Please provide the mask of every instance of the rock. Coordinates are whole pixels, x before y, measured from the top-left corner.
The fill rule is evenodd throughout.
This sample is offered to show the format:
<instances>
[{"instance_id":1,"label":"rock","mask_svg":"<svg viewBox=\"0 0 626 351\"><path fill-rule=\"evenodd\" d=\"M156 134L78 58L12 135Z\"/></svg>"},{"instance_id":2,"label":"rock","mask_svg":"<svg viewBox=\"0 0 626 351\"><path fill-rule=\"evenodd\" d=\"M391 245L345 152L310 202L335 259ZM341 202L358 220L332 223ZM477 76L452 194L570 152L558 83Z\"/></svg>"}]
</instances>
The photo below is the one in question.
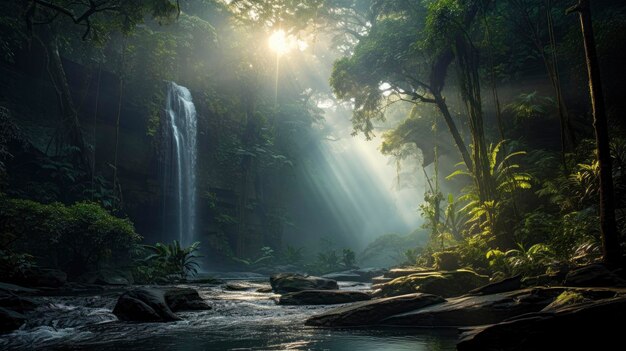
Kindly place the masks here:
<instances>
[{"instance_id":1,"label":"rock","mask_svg":"<svg viewBox=\"0 0 626 351\"><path fill-rule=\"evenodd\" d=\"M555 312L541 312L529 314L493 325L470 330L463 334L457 349L461 351L488 350L568 350L592 349L603 350L614 349L623 342L622 327L619 323L626 313L626 297L618 297L595 302L573 305Z\"/></svg>"},{"instance_id":2,"label":"rock","mask_svg":"<svg viewBox=\"0 0 626 351\"><path fill-rule=\"evenodd\" d=\"M526 289L507 293L477 296L467 296L449 299L444 303L392 316L382 321L381 325L394 326L431 327L448 327L471 326L496 323L512 317L527 313L540 311L551 303L564 289L554 288L538 288L536 289Z\"/></svg>"},{"instance_id":3,"label":"rock","mask_svg":"<svg viewBox=\"0 0 626 351\"><path fill-rule=\"evenodd\" d=\"M233 282L229 282L224 285L224 289L226 290L237 291L244 291L249 290L254 288L255 287L249 284Z\"/></svg>"},{"instance_id":4,"label":"rock","mask_svg":"<svg viewBox=\"0 0 626 351\"><path fill-rule=\"evenodd\" d=\"M606 288L571 288L564 291L549 305L542 310L544 312L553 311L557 311L572 305L591 302L604 299L614 298L626 293L624 290L620 291Z\"/></svg>"},{"instance_id":5,"label":"rock","mask_svg":"<svg viewBox=\"0 0 626 351\"><path fill-rule=\"evenodd\" d=\"M278 299L277 303L281 305L324 305L350 303L360 301L370 300L371 296L366 293L357 291L335 290L307 290L298 292L290 293L283 295Z\"/></svg>"},{"instance_id":6,"label":"rock","mask_svg":"<svg viewBox=\"0 0 626 351\"><path fill-rule=\"evenodd\" d=\"M164 322L181 320L171 309L166 302L165 297L165 290L150 288L137 288L129 291L121 295L112 311L120 320L127 321L152 322Z\"/></svg>"},{"instance_id":7,"label":"rock","mask_svg":"<svg viewBox=\"0 0 626 351\"><path fill-rule=\"evenodd\" d=\"M626 282L613 272L601 264L593 264L570 271L565 278L564 285L568 286L583 287L599 287L622 286L626 286Z\"/></svg>"},{"instance_id":8,"label":"rock","mask_svg":"<svg viewBox=\"0 0 626 351\"><path fill-rule=\"evenodd\" d=\"M309 326L338 327L376 325L384 319L393 315L409 310L413 310L436 304L443 303L444 299L438 296L426 294L415 293L406 295L360 302L328 311L312 317L307 320L305 324Z\"/></svg>"},{"instance_id":9,"label":"rock","mask_svg":"<svg viewBox=\"0 0 626 351\"><path fill-rule=\"evenodd\" d=\"M422 273L428 273L435 272L435 270L429 268L417 267L404 267L402 268L395 268L390 270L384 274L384 277L389 278L396 278L406 276L413 274Z\"/></svg>"},{"instance_id":10,"label":"rock","mask_svg":"<svg viewBox=\"0 0 626 351\"><path fill-rule=\"evenodd\" d=\"M0 282L0 291L5 291L10 293L27 294L34 294L40 292L36 289L28 288L13 284L8 283Z\"/></svg>"},{"instance_id":11,"label":"rock","mask_svg":"<svg viewBox=\"0 0 626 351\"><path fill-rule=\"evenodd\" d=\"M351 271L344 271L346 272L341 272L326 274L321 277L324 278L339 281L345 281L360 282L365 280L365 279L358 274L357 274ZM368 279L364 281L366 281L369 281L369 279L365 278Z\"/></svg>"},{"instance_id":12,"label":"rock","mask_svg":"<svg viewBox=\"0 0 626 351\"><path fill-rule=\"evenodd\" d=\"M25 297L18 296L14 294L10 293L0 293L0 307L10 309L20 313L24 313L29 311L33 311L38 305L38 304L35 300Z\"/></svg>"},{"instance_id":13,"label":"rock","mask_svg":"<svg viewBox=\"0 0 626 351\"><path fill-rule=\"evenodd\" d=\"M267 278L267 275L263 275L258 273L250 272L212 272L207 274L213 279L234 280L263 280Z\"/></svg>"},{"instance_id":14,"label":"rock","mask_svg":"<svg viewBox=\"0 0 626 351\"><path fill-rule=\"evenodd\" d=\"M336 281L319 277L288 273L279 273L281 274L274 275L270 277L270 283L274 292L282 294L287 293L308 290L338 290L338 285Z\"/></svg>"},{"instance_id":15,"label":"rock","mask_svg":"<svg viewBox=\"0 0 626 351\"><path fill-rule=\"evenodd\" d=\"M379 276L386 273L387 271L386 269L374 268L363 268L359 269L356 269L339 272L332 273L321 276L324 278L340 281L368 282L371 282L374 277Z\"/></svg>"},{"instance_id":16,"label":"rock","mask_svg":"<svg viewBox=\"0 0 626 351\"><path fill-rule=\"evenodd\" d=\"M521 275L517 275L512 277L511 277L492 283L486 285L475 289L470 291L469 294L476 295L484 295L500 293L512 291L521 289Z\"/></svg>"},{"instance_id":17,"label":"rock","mask_svg":"<svg viewBox=\"0 0 626 351\"><path fill-rule=\"evenodd\" d=\"M273 291L274 290L270 287L261 287L263 288L259 288L255 291L258 293L272 293Z\"/></svg>"},{"instance_id":18,"label":"rock","mask_svg":"<svg viewBox=\"0 0 626 351\"><path fill-rule=\"evenodd\" d=\"M379 276L372 278L372 283L375 285L383 284L389 282L393 280L395 278L389 278L382 276Z\"/></svg>"},{"instance_id":19,"label":"rock","mask_svg":"<svg viewBox=\"0 0 626 351\"><path fill-rule=\"evenodd\" d=\"M28 287L40 287L57 288L63 286L67 281L67 274L62 271L56 269L38 268L31 268L24 272L24 276L16 276L11 279L11 282Z\"/></svg>"},{"instance_id":20,"label":"rock","mask_svg":"<svg viewBox=\"0 0 626 351\"><path fill-rule=\"evenodd\" d=\"M173 312L184 311L210 310L211 308L202 298L196 290L191 288L171 288L166 290L164 295L165 301L168 306Z\"/></svg>"},{"instance_id":21,"label":"rock","mask_svg":"<svg viewBox=\"0 0 626 351\"><path fill-rule=\"evenodd\" d=\"M26 321L26 317L20 313L6 308L0 307L0 333L6 333L11 332L21 327Z\"/></svg>"},{"instance_id":22,"label":"rock","mask_svg":"<svg viewBox=\"0 0 626 351\"><path fill-rule=\"evenodd\" d=\"M102 272L93 280L93 284L101 285L120 286L126 286L131 284L128 278L121 276L122 275L106 272Z\"/></svg>"},{"instance_id":23,"label":"rock","mask_svg":"<svg viewBox=\"0 0 626 351\"><path fill-rule=\"evenodd\" d=\"M400 277L379 286L380 290L379 295L385 297L401 295L418 292L437 295L444 297L449 297L458 296L489 283L489 278L483 275L479 275L472 271L463 269L454 271L430 272L416 273L406 276Z\"/></svg>"}]
</instances>

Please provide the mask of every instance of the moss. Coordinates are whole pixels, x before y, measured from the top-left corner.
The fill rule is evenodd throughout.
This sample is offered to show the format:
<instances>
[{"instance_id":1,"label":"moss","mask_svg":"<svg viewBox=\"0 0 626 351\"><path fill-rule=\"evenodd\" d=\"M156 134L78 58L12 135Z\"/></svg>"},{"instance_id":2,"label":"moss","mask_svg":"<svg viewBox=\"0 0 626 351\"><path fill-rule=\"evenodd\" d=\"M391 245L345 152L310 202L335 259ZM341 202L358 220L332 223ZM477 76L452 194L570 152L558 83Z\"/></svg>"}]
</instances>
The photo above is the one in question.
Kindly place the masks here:
<instances>
[{"instance_id":1,"label":"moss","mask_svg":"<svg viewBox=\"0 0 626 351\"><path fill-rule=\"evenodd\" d=\"M382 285L380 293L384 296L394 296L418 292L433 294L445 297L459 296L481 286L486 285L489 281L489 277L478 274L470 270L463 269L452 271L445 271L416 273L406 276L402 276Z\"/></svg>"}]
</instances>

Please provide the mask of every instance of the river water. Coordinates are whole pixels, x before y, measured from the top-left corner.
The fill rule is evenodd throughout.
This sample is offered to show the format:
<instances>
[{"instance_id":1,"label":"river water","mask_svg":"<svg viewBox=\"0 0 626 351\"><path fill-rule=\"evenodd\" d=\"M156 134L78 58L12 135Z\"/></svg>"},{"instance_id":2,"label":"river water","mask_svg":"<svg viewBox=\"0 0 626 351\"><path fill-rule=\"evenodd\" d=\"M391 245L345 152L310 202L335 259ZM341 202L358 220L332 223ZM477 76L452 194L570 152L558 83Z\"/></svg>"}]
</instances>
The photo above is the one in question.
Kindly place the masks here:
<instances>
[{"instance_id":1,"label":"river water","mask_svg":"<svg viewBox=\"0 0 626 351\"><path fill-rule=\"evenodd\" d=\"M184 321L168 323L131 323L118 321L111 311L120 292L116 291L78 296L44 296L35 298L42 305L29 315L29 321L19 330L0 337L0 349L93 350L298 350L377 351L396 350L429 351L454 350L457 337L456 331L442 331L423 329L321 329L304 326L304 321L310 316L324 311L334 306L279 306L271 299L278 295L256 292L257 288L270 285L258 282L240 281L239 284L249 286L246 291L230 291L223 285L185 285L197 289L213 308L209 311L179 312ZM358 289L368 289L369 285L343 282L341 288Z\"/></svg>"}]
</instances>

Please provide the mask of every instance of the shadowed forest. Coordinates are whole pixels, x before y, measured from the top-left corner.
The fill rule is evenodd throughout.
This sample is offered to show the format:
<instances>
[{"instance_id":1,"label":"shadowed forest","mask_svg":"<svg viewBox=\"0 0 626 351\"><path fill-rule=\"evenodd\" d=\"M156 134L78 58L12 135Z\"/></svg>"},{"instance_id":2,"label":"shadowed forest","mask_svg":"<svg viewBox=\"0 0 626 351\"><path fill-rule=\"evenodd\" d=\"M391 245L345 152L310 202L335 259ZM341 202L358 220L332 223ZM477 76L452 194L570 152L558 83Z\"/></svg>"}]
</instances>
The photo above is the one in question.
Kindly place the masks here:
<instances>
[{"instance_id":1,"label":"shadowed forest","mask_svg":"<svg viewBox=\"0 0 626 351\"><path fill-rule=\"evenodd\" d=\"M614 349L624 342L616 330L626 315L626 98L622 84L626 79L626 4L618 0L127 0L5 0L0 3L0 348L10 350L66 349L77 350L467 350Z\"/></svg>"}]
</instances>

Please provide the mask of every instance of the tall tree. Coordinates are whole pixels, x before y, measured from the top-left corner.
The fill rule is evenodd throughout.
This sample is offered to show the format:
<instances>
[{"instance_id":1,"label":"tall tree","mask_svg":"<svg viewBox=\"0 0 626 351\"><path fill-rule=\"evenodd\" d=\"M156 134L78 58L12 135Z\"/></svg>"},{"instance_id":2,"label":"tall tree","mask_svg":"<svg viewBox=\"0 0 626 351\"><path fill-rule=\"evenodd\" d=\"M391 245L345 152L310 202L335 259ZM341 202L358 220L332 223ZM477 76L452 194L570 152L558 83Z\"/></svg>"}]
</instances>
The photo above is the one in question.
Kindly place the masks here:
<instances>
[{"instance_id":1,"label":"tall tree","mask_svg":"<svg viewBox=\"0 0 626 351\"><path fill-rule=\"evenodd\" d=\"M612 166L608 128L599 64L596 49L596 45L593 30L589 0L580 0L577 4L567 10L568 13L578 13L582 32L589 79L589 85L597 148L597 158L599 165L600 191L600 225L603 248L604 260L608 265L615 266L620 265L621 257L615 214L615 204L612 174Z\"/></svg>"}]
</instances>

